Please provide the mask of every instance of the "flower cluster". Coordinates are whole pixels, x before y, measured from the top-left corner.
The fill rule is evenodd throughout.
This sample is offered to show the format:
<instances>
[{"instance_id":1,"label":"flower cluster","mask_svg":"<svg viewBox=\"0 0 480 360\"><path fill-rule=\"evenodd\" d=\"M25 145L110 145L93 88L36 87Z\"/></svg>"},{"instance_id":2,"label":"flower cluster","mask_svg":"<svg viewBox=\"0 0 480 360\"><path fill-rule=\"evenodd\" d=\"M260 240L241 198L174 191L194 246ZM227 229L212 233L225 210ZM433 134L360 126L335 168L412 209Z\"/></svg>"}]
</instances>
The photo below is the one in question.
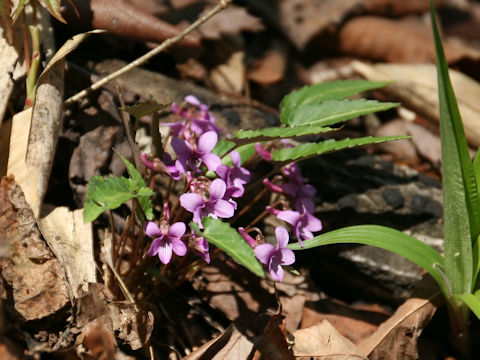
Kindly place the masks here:
<instances>
[{"instance_id":1,"label":"flower cluster","mask_svg":"<svg viewBox=\"0 0 480 360\"><path fill-rule=\"evenodd\" d=\"M186 221L190 218L203 230L202 220L206 217L228 219L232 218L238 206L236 201L245 194L245 186L252 178L250 171L243 167L240 153L234 150L230 151L222 160L215 151L222 130L215 125L216 120L209 108L193 96L187 96L183 105L173 104L171 109L178 121L162 124L169 127L170 133L168 138L174 153L163 152L163 158L150 159L144 153L141 158L144 165L150 170L168 175L172 181L185 181L185 192L179 196L179 206L175 205L171 208L175 213L170 217L169 203L165 203L159 225L154 222L146 222L145 227L145 234L153 239L147 255L158 256L162 264L169 264L173 255L184 256L190 247L208 263L210 259L208 240L191 230L187 231ZM266 213L273 214L290 225L299 243L313 237L313 232L321 230L323 224L313 215L314 209L313 197L316 191L311 185L306 184L296 164L292 163L282 168L282 175L274 181L264 178L263 183L268 190L284 195L291 207L285 205L281 210L273 206L266 206ZM288 231L283 227L276 227L275 232L277 242L275 246L265 242L260 230L251 226L246 229L239 227L238 232L254 250L256 258L267 267L272 278L277 281L282 281L284 276L282 265L292 265L295 260L294 253L287 248L289 238ZM260 144L255 144L256 155L267 162L272 160L271 153ZM248 233L256 229L259 234L255 240Z\"/></svg>"}]
</instances>

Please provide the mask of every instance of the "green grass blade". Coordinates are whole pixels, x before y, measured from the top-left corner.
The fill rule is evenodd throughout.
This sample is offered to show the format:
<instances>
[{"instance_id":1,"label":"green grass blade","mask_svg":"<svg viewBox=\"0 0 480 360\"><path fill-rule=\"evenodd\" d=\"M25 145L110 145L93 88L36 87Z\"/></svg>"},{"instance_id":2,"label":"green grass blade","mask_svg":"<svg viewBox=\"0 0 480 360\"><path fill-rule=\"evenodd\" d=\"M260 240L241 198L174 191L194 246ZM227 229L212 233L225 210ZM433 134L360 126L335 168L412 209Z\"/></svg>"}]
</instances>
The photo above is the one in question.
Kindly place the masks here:
<instances>
[{"instance_id":1,"label":"green grass blade","mask_svg":"<svg viewBox=\"0 0 480 360\"><path fill-rule=\"evenodd\" d=\"M353 139L348 138L340 140L329 139L318 143L303 143L293 148L284 148L273 151L272 158L275 161L298 161L306 159L310 157L327 153L353 147L358 146L379 143L383 142L408 138L408 136L397 136L375 137L369 136L365 137Z\"/></svg>"},{"instance_id":2,"label":"green grass blade","mask_svg":"<svg viewBox=\"0 0 480 360\"><path fill-rule=\"evenodd\" d=\"M398 103L380 102L373 100L360 99L358 100L326 100L319 103L312 103L304 104L294 107L288 107L283 110L281 114L281 121L286 124L292 127L297 126L304 125L327 126L359 116L368 114L380 111L384 111L392 108L398 106Z\"/></svg>"},{"instance_id":3,"label":"green grass blade","mask_svg":"<svg viewBox=\"0 0 480 360\"><path fill-rule=\"evenodd\" d=\"M288 244L288 247L293 250L304 250L326 245L348 243L370 245L390 251L400 255L408 259L426 270L436 280L444 294L449 295L449 287L439 269L443 268L444 260L440 254L432 248L418 240L397 230L386 227L374 225L361 225L348 227L326 233L304 241L304 249L297 243Z\"/></svg>"},{"instance_id":4,"label":"green grass blade","mask_svg":"<svg viewBox=\"0 0 480 360\"><path fill-rule=\"evenodd\" d=\"M437 25L434 5L432 0L431 5L431 15L436 54L440 111L440 130L441 136L442 158L444 217L444 227L446 274L452 284L453 294L470 293L480 264L477 254L472 254L472 247L480 232L480 209L475 178L459 110L449 76L448 69Z\"/></svg>"},{"instance_id":5,"label":"green grass blade","mask_svg":"<svg viewBox=\"0 0 480 360\"><path fill-rule=\"evenodd\" d=\"M476 292L475 294L467 293L469 294L463 294L457 295L470 309L480 320L480 292Z\"/></svg>"}]
</instances>

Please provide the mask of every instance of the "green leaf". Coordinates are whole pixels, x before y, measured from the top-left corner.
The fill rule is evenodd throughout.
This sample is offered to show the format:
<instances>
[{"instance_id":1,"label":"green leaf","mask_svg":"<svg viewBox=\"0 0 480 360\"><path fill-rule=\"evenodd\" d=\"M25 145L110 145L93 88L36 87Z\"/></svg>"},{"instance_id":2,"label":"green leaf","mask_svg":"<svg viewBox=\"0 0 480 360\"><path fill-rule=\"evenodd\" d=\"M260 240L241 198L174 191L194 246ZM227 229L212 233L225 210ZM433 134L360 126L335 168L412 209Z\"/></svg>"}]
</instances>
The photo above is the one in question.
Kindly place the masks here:
<instances>
[{"instance_id":1,"label":"green leaf","mask_svg":"<svg viewBox=\"0 0 480 360\"><path fill-rule=\"evenodd\" d=\"M362 225L348 227L326 233L304 241L304 247L302 248L299 243L288 244L288 248L295 250L305 250L320 246L335 244L349 243L370 245L390 251L400 255L408 259L426 270L436 280L444 294L449 296L449 286L445 281L445 279L440 270L443 266L444 260L441 255L432 248L419 240L403 233L397 230L386 227L374 225Z\"/></svg>"},{"instance_id":2,"label":"green leaf","mask_svg":"<svg viewBox=\"0 0 480 360\"><path fill-rule=\"evenodd\" d=\"M293 148L284 148L272 151L272 160L276 161L303 160L309 157L352 147L383 142L408 138L408 136L397 136L375 137L368 136L360 138L352 139L347 138L340 140L329 139L318 143L303 143Z\"/></svg>"},{"instance_id":3,"label":"green leaf","mask_svg":"<svg viewBox=\"0 0 480 360\"><path fill-rule=\"evenodd\" d=\"M214 148L211 152L214 154L219 156L220 157L224 156L228 152L235 146L235 143L231 141L225 140L219 140Z\"/></svg>"},{"instance_id":4,"label":"green leaf","mask_svg":"<svg viewBox=\"0 0 480 360\"><path fill-rule=\"evenodd\" d=\"M298 90L292 92L286 96L284 98L280 104L280 110L282 113L288 108L295 108L300 105L312 103L319 103L326 100L340 100L364 91L375 89L385 86L389 82L377 82L361 80L356 81L348 80L326 82L304 87Z\"/></svg>"},{"instance_id":5,"label":"green leaf","mask_svg":"<svg viewBox=\"0 0 480 360\"><path fill-rule=\"evenodd\" d=\"M117 177L105 179L99 176L91 177L88 187L85 204L83 212L83 218L85 223L93 221L102 213L106 210L118 208L125 202L135 197L136 188L132 180L124 177Z\"/></svg>"},{"instance_id":6,"label":"green leaf","mask_svg":"<svg viewBox=\"0 0 480 360\"><path fill-rule=\"evenodd\" d=\"M330 128L322 126L302 125L303 126L287 127L277 127L267 128L256 130L239 130L234 136L239 139L248 139L253 142L266 141L276 139L282 139L294 137L298 137L308 135L312 135L334 131L335 129Z\"/></svg>"},{"instance_id":7,"label":"green leaf","mask_svg":"<svg viewBox=\"0 0 480 360\"><path fill-rule=\"evenodd\" d=\"M41 5L49 11L49 13L62 23L66 23L65 19L62 16L60 11L61 1L62 0L38 0Z\"/></svg>"},{"instance_id":8,"label":"green leaf","mask_svg":"<svg viewBox=\"0 0 480 360\"><path fill-rule=\"evenodd\" d=\"M440 111L440 126L442 158L444 217L444 230L446 274L452 285L452 290L454 294L470 293L476 276L480 267L479 254L472 254L472 247L480 232L480 208L475 177L461 118L455 96L448 73L448 66L445 58L436 20L434 5L431 1L431 19L435 45Z\"/></svg>"},{"instance_id":9,"label":"green leaf","mask_svg":"<svg viewBox=\"0 0 480 360\"><path fill-rule=\"evenodd\" d=\"M146 187L146 184L142 176L131 162L130 162L118 152L114 150L116 153L121 159L125 165L128 173L130 177L134 182L138 188L145 187Z\"/></svg>"},{"instance_id":10,"label":"green leaf","mask_svg":"<svg viewBox=\"0 0 480 360\"><path fill-rule=\"evenodd\" d=\"M153 216L153 206L150 198L153 194L153 191L147 187L145 182L142 176L131 162L130 162L120 154L121 153L116 152L117 154L125 164L130 177L134 183L136 188L138 189L135 196L138 200L140 205L147 220L152 220ZM142 218L142 216L139 217Z\"/></svg>"},{"instance_id":11,"label":"green leaf","mask_svg":"<svg viewBox=\"0 0 480 360\"><path fill-rule=\"evenodd\" d=\"M281 122L291 126L308 125L327 126L362 115L390 109L399 105L398 103L382 102L371 100L359 99L361 100L327 100L317 104L306 104L295 107L289 107L282 111L281 116Z\"/></svg>"},{"instance_id":12,"label":"green leaf","mask_svg":"<svg viewBox=\"0 0 480 360\"><path fill-rule=\"evenodd\" d=\"M480 319L480 291L478 291L474 294L471 294L471 293L456 295L458 297L465 303L476 316Z\"/></svg>"},{"instance_id":13,"label":"green leaf","mask_svg":"<svg viewBox=\"0 0 480 360\"><path fill-rule=\"evenodd\" d=\"M228 224L216 219L209 217L203 219L202 223L204 227L203 232L199 229L198 224L191 222L190 226L197 234L206 238L208 242L223 250L236 261L240 264L244 266L257 276L264 277L264 273L263 268L255 256L253 249L249 246L237 231Z\"/></svg>"}]
</instances>

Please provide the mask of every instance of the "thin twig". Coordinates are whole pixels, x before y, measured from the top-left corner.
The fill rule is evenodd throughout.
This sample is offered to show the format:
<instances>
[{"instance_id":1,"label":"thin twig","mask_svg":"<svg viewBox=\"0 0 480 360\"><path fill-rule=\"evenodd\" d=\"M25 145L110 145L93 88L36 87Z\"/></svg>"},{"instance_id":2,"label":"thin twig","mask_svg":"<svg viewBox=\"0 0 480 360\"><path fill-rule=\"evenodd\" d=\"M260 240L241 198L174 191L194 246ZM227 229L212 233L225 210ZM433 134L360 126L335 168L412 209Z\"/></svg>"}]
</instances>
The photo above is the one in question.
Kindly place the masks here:
<instances>
[{"instance_id":1,"label":"thin twig","mask_svg":"<svg viewBox=\"0 0 480 360\"><path fill-rule=\"evenodd\" d=\"M90 93L100 88L107 83L131 70L136 67L142 65L152 58L165 50L181 40L187 35L196 29L216 14L230 5L233 0L221 0L214 8L205 15L196 20L196 21L174 37L165 40L158 46L137 59L118 70L103 78L80 92L65 100L64 105L66 107L81 99Z\"/></svg>"}]
</instances>

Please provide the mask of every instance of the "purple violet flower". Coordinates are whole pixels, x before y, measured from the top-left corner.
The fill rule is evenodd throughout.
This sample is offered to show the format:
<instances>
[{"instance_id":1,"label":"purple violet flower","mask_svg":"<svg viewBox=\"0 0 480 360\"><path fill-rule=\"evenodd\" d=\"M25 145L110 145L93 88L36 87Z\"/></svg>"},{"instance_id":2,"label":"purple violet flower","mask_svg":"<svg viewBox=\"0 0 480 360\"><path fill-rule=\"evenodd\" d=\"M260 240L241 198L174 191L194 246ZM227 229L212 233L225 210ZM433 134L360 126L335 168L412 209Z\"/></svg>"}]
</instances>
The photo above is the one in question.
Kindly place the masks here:
<instances>
[{"instance_id":1,"label":"purple violet flower","mask_svg":"<svg viewBox=\"0 0 480 360\"><path fill-rule=\"evenodd\" d=\"M197 172L200 172L199 168L202 163L206 165L209 170L215 171L217 167L221 164L221 159L216 155L210 152L217 144L218 137L217 133L213 131L208 131L200 136L197 143L193 145L188 141L180 138L173 138L171 143L175 152L179 157L175 164L178 169L181 173L185 173L189 168Z\"/></svg>"},{"instance_id":2,"label":"purple violet flower","mask_svg":"<svg viewBox=\"0 0 480 360\"><path fill-rule=\"evenodd\" d=\"M188 193L180 196L180 203L182 207L193 214L193 221L197 223L202 230L203 226L201 222L203 217L210 216L214 218L229 218L233 216L234 212L234 206L228 201L224 199L224 197L226 190L226 183L220 179L215 179L210 185L209 189L210 197L208 200L200 194L196 193Z\"/></svg>"},{"instance_id":3,"label":"purple violet flower","mask_svg":"<svg viewBox=\"0 0 480 360\"><path fill-rule=\"evenodd\" d=\"M151 221L146 223L145 228L145 233L150 237L154 238L154 239L147 254L150 256L154 256L158 254L159 259L163 264L167 264L170 262L172 255L172 251L179 256L184 256L187 251L187 247L181 239L187 229L184 223L180 222L175 223L170 226L162 226L162 230L153 222Z\"/></svg>"},{"instance_id":4,"label":"purple violet flower","mask_svg":"<svg viewBox=\"0 0 480 360\"><path fill-rule=\"evenodd\" d=\"M237 228L238 232L243 238L251 247L255 247L257 243L255 239L247 233L245 229L242 227Z\"/></svg>"},{"instance_id":5,"label":"purple violet flower","mask_svg":"<svg viewBox=\"0 0 480 360\"><path fill-rule=\"evenodd\" d=\"M294 163L292 163L282 168L283 172L287 177L289 181L281 185L282 188L285 193L293 198L295 205L296 210L300 212L308 212L313 213L314 209L314 204L313 200L312 200L316 193L316 188L309 184L304 184L305 180L301 174L298 165Z\"/></svg>"},{"instance_id":6,"label":"purple violet flower","mask_svg":"<svg viewBox=\"0 0 480 360\"><path fill-rule=\"evenodd\" d=\"M244 192L244 187L242 186L250 181L251 175L249 171L241 166L241 158L240 154L236 151L232 151L230 154L231 160L232 158L233 167L222 164L217 167L216 172L221 179L224 180L227 186L226 193L229 197L233 197L237 198L243 196Z\"/></svg>"},{"instance_id":7,"label":"purple violet flower","mask_svg":"<svg viewBox=\"0 0 480 360\"><path fill-rule=\"evenodd\" d=\"M281 265L292 265L295 261L295 256L292 250L288 249L287 247L289 239L288 231L280 226L275 229L277 244L275 247L271 244L266 243L257 246L254 250L257 259L262 263L266 265L272 278L276 281L282 282L284 276L284 271Z\"/></svg>"},{"instance_id":8,"label":"purple violet flower","mask_svg":"<svg viewBox=\"0 0 480 360\"><path fill-rule=\"evenodd\" d=\"M310 239L314 237L313 232L320 231L322 228L322 222L317 218L308 212L301 213L297 211L288 210L282 211L275 209L271 208L271 210L267 209L269 212L273 212L279 219L284 221L288 223L293 226L296 238L302 247L304 246L302 240Z\"/></svg>"}]
</instances>

